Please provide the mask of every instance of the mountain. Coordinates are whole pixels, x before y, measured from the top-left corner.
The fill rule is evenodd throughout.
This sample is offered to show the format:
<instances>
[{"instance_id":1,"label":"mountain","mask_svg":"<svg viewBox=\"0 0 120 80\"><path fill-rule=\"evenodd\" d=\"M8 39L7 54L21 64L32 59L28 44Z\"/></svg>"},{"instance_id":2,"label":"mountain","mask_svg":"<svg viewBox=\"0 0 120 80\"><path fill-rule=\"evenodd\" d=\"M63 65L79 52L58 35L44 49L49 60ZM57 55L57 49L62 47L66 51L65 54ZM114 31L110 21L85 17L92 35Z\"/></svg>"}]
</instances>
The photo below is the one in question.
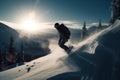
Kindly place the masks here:
<instances>
[{"instance_id":1,"label":"mountain","mask_svg":"<svg viewBox=\"0 0 120 80\"><path fill-rule=\"evenodd\" d=\"M50 44L51 54L50 54L46 56L32 61L25 64L25 65L9 70L5 71L0 73L0 79L3 80L10 80L8 79L15 80L119 80L120 78L119 76L120 72L119 73L120 67L120 57L119 55L120 51L119 47L120 48L120 23L119 19L116 23L101 31L91 36L85 40L76 44L74 44L74 49L71 51L73 51L70 55L66 54L63 50L58 47L58 46L54 41L54 39Z\"/></svg>"},{"instance_id":2,"label":"mountain","mask_svg":"<svg viewBox=\"0 0 120 80\"><path fill-rule=\"evenodd\" d=\"M7 47L9 45L9 42L10 42L10 37L13 37L14 40L16 40L19 37L19 33L16 30L12 29L12 28L2 23L0 23L0 45L1 45L2 50L4 47ZM4 45L2 46L2 45ZM3 47L3 46L5 46Z\"/></svg>"},{"instance_id":3,"label":"mountain","mask_svg":"<svg viewBox=\"0 0 120 80\"><path fill-rule=\"evenodd\" d=\"M28 38L27 36L23 37L20 37L20 33L16 30L7 25L3 23L0 23L0 44L2 49L6 47L8 48L10 40L10 38L11 36L14 40L14 46L17 52L20 52L21 49L19 48L22 46L20 46L22 42L24 44L24 48L27 49L23 52L31 54L32 53L36 53L40 54L40 52L42 56L43 55L45 54L39 50L43 48L41 48L43 44L44 45L49 45L49 42L48 41L44 39L40 40L39 36L38 36L34 38L35 37ZM38 50L33 48L36 48L34 47L39 48ZM46 48L48 47L43 47ZM35 39L36 38L38 39Z\"/></svg>"}]
</instances>

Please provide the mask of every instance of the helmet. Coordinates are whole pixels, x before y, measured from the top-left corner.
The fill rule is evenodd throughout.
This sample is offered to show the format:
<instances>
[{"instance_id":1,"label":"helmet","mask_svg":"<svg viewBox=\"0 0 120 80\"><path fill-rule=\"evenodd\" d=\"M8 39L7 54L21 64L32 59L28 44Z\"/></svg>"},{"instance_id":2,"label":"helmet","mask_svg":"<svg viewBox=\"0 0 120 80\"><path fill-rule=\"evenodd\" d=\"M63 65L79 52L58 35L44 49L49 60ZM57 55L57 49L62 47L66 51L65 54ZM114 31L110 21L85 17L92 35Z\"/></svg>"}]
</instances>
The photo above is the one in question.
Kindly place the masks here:
<instances>
[{"instance_id":1,"label":"helmet","mask_svg":"<svg viewBox=\"0 0 120 80\"><path fill-rule=\"evenodd\" d=\"M55 26L55 28L59 26L59 23L55 23L54 28Z\"/></svg>"}]
</instances>

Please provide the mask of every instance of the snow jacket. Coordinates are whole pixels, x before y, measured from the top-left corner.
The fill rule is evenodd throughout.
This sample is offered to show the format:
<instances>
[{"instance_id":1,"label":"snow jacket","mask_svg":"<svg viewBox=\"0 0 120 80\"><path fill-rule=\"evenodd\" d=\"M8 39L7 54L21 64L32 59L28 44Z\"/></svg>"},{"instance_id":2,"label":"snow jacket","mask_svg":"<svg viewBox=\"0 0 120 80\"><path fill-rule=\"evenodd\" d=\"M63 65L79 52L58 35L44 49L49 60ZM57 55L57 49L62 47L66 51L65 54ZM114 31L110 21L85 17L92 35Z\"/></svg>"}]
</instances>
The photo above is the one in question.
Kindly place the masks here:
<instances>
[{"instance_id":1,"label":"snow jacket","mask_svg":"<svg viewBox=\"0 0 120 80\"><path fill-rule=\"evenodd\" d=\"M63 36L67 39L69 39L71 35L71 34L68 28L63 24L59 25L61 26L56 27L56 28L58 31L61 37L62 36Z\"/></svg>"}]
</instances>

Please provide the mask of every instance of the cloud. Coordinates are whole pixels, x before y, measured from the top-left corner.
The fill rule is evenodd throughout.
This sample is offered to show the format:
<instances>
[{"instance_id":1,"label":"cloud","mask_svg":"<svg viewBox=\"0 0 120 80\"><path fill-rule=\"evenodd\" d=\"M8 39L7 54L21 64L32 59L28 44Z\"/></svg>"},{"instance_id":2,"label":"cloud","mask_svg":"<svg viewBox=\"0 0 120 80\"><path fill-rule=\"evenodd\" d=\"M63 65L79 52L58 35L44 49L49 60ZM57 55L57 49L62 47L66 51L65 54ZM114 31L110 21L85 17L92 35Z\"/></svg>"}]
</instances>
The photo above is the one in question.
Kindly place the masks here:
<instances>
[{"instance_id":1,"label":"cloud","mask_svg":"<svg viewBox=\"0 0 120 80\"><path fill-rule=\"evenodd\" d=\"M79 22L75 21L64 20L62 21L46 22L38 23L36 24L40 26L39 27L38 30L43 31L47 29L47 30L50 29L54 29L54 25L56 22L62 24L62 23L66 25L68 28L75 29L82 29L83 26L84 25ZM1 21L0 19L0 22L4 23L9 26L15 29L21 29L20 24L13 23L5 21ZM98 26L99 23L98 22L94 22L92 23L86 24L87 26L87 28L89 28L93 26ZM108 23L102 23L102 25L108 25Z\"/></svg>"},{"instance_id":2,"label":"cloud","mask_svg":"<svg viewBox=\"0 0 120 80\"><path fill-rule=\"evenodd\" d=\"M70 20L66 21L58 21L59 23L63 23L70 28L75 29L81 29L82 27L82 26L79 22L73 21L68 21Z\"/></svg>"},{"instance_id":3,"label":"cloud","mask_svg":"<svg viewBox=\"0 0 120 80\"><path fill-rule=\"evenodd\" d=\"M52 29L53 28L55 23L59 23L62 24L62 23L66 25L68 27L74 29L80 29L82 26L80 23L71 21L56 21L54 22L50 22L38 23L40 25L44 28L48 29Z\"/></svg>"},{"instance_id":4,"label":"cloud","mask_svg":"<svg viewBox=\"0 0 120 80\"><path fill-rule=\"evenodd\" d=\"M68 40L67 45L76 44L80 41L81 41L81 29L83 26L83 24L78 23L80 22L72 21L58 21L54 22L50 22L38 23L40 26L40 27L44 28L41 30L40 28L40 30L37 34L29 36L31 37L29 38L33 38L35 40L42 40L40 39L51 41L49 40L54 40L53 43L54 41L57 45L57 43L59 39L59 35L57 31L54 27L54 24L57 22L61 23L59 24L63 23L69 28L71 32L71 36L69 42ZM94 22L96 23L93 23L87 24L87 27L90 33L92 33L96 28L97 25L98 27L98 23ZM10 26L17 26L13 24L15 23L13 23L6 22L4 23ZM22 38L27 36L27 35L21 32L19 36ZM104 25L105 24L106 26L106 23L101 23Z\"/></svg>"},{"instance_id":5,"label":"cloud","mask_svg":"<svg viewBox=\"0 0 120 80\"><path fill-rule=\"evenodd\" d=\"M88 26L86 27L98 26L99 24L99 22L94 22L86 25ZM102 23L102 25L108 25L108 23Z\"/></svg>"}]
</instances>

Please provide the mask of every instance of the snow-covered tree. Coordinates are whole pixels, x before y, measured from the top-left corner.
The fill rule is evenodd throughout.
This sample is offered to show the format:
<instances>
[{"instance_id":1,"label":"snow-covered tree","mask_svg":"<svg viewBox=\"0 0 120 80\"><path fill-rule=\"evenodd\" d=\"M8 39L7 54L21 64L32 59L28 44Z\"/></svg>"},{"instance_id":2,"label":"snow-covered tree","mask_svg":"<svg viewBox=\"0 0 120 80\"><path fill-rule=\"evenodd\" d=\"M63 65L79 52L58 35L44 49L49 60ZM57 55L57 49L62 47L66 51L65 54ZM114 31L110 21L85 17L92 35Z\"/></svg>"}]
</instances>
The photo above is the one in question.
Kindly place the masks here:
<instances>
[{"instance_id":1,"label":"snow-covered tree","mask_svg":"<svg viewBox=\"0 0 120 80\"><path fill-rule=\"evenodd\" d=\"M112 4L111 9L112 9L111 14L111 18L110 22L113 23L114 23L116 19L120 18L120 0L113 0L111 4Z\"/></svg>"}]
</instances>

